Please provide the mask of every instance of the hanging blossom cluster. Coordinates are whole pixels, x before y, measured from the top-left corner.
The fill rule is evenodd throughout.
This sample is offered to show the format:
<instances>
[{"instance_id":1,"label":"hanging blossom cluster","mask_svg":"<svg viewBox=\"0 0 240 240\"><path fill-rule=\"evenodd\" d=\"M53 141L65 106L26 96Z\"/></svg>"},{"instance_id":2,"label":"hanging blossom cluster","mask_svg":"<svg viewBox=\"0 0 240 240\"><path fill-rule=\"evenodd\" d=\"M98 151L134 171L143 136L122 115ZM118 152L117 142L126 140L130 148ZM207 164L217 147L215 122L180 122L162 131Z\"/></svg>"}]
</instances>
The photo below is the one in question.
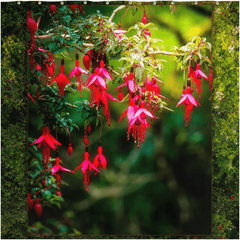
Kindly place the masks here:
<instances>
[{"instance_id":1,"label":"hanging blossom cluster","mask_svg":"<svg viewBox=\"0 0 240 240\"><path fill-rule=\"evenodd\" d=\"M158 83L165 85L158 78L155 73L144 76L144 68L141 64L129 66L124 71L122 76L124 83L118 86L114 91L118 90L118 100L108 93L108 84L114 80L108 69L112 70L109 66L102 45L108 45L107 37L109 33L103 38L100 49L97 51L93 48L85 52L82 62L85 69L80 67L78 48L76 47L75 64L70 73L66 73L64 63L65 62L64 55L61 61L60 73L55 77L55 64L54 55L50 51L38 47L35 38L35 34L38 28L38 24L31 18L31 11L28 11L28 29L30 33L30 47L28 51L30 58L30 72L39 71L41 83L38 87L36 95L38 100L40 97L41 84L51 87L57 85L59 99L63 98L67 87L73 83L72 79L76 79L76 84L82 99L82 90L87 90L90 92L89 107L97 111L101 108L109 127L111 123L110 111L108 103L109 99L116 102L122 102L129 95L129 105L121 115L119 122L127 115L129 125L127 131L127 141L132 137L137 144L138 149L145 139L147 128L150 128L149 120L157 119L155 113L159 109L163 99L169 100L161 95L161 90ZM45 171L51 171L55 179L57 187L56 195L61 196L60 188L61 184L61 175L63 171L67 172L74 173L81 168L83 175L83 180L86 192L90 183L90 172L94 170L96 174L100 172L101 168L106 169L107 161L103 153L103 149L101 145L101 133L97 153L92 163L89 159L90 155L88 149L89 143L87 135L92 131L90 122L84 129L83 141L85 145L84 159L73 171L65 168L61 164L58 147L63 145L58 140L51 135L50 127L46 123L42 130L42 135L35 141L31 145L37 144L42 150L42 163ZM185 127L191 120L191 114L193 107L200 105L192 95L194 83L196 86L196 90L200 99L202 94L201 85L201 77L210 81L210 88L212 92L212 69L209 78L200 70L200 64L196 63L196 71L192 65L193 57L189 58L187 90L184 82L182 98L177 105L178 106L183 104L186 108L185 119ZM146 49L151 48L151 33L148 27L148 19L145 10L141 22L143 27L136 39L142 38L145 43ZM121 29L121 23L119 23L119 29L113 31L113 35L119 45L127 43L130 50L134 44L124 35L127 31ZM43 53L42 65L35 64L34 55L37 51ZM40 218L42 210L39 202L39 198L36 198L34 208L36 213ZM55 165L49 168L51 156L51 150L57 151L55 159ZM74 13L79 10L84 15L83 8L79 5L70 5L70 9ZM71 141L70 133L68 130L69 138L69 142L67 152L71 156L73 152L73 147ZM49 12L54 16L57 11L56 5L49 5ZM141 84L136 70L143 67L143 75ZM29 193L28 197L29 207L29 212L33 207L32 197ZM99 32L103 32L103 19L100 19L100 27ZM154 62L154 66L161 64L158 62ZM35 102L30 94L27 95ZM125 97L123 91L127 93ZM190 54L194 54L193 50Z\"/></svg>"},{"instance_id":2,"label":"hanging blossom cluster","mask_svg":"<svg viewBox=\"0 0 240 240\"><path fill-rule=\"evenodd\" d=\"M210 71L209 79L200 69L200 64L198 63L196 64L196 68L195 72L191 66L191 62L189 62L188 73L187 88L186 90L185 83L184 81L183 89L183 93L181 99L178 103L176 107L183 104L186 108L185 113L185 126L187 129L187 123L190 122L191 124L191 113L192 111L194 106L196 107L201 104L200 103L196 101L196 99L191 95L194 91L193 87L193 83L195 84L197 93L198 93L199 97L200 100L202 91L201 86L201 79L203 78L210 82L210 89L212 92L212 68Z\"/></svg>"}]
</instances>

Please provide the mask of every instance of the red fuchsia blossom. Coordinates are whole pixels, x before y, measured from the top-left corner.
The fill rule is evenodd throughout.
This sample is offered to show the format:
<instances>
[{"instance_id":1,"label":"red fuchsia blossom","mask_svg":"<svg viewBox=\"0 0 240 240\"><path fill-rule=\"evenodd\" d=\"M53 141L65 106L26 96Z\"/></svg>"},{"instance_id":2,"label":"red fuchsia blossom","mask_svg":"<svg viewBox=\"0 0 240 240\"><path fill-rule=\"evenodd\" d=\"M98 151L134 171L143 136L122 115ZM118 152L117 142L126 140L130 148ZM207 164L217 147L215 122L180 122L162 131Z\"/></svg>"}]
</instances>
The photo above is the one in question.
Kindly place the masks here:
<instances>
[{"instance_id":1,"label":"red fuchsia blossom","mask_svg":"<svg viewBox=\"0 0 240 240\"><path fill-rule=\"evenodd\" d=\"M50 82L50 84L56 81L57 81L57 84L59 88L59 97L60 99L60 95L65 96L64 91L64 89L68 83L71 84L71 83L68 79L64 73L65 68L64 65L64 61L62 58L62 63L60 67L60 74L54 79Z\"/></svg>"},{"instance_id":2,"label":"red fuchsia blossom","mask_svg":"<svg viewBox=\"0 0 240 240\"><path fill-rule=\"evenodd\" d=\"M100 95L103 90L106 90L107 86L105 81L99 74L99 68L96 68L94 73L88 78L86 82L88 82L87 87L89 87L89 88L91 92L91 105L96 104L96 107L98 107L100 103Z\"/></svg>"},{"instance_id":3,"label":"red fuchsia blossom","mask_svg":"<svg viewBox=\"0 0 240 240\"><path fill-rule=\"evenodd\" d=\"M51 5L50 4L49 9L51 13L51 14L55 15L57 9L56 5Z\"/></svg>"},{"instance_id":4,"label":"red fuchsia blossom","mask_svg":"<svg viewBox=\"0 0 240 240\"><path fill-rule=\"evenodd\" d=\"M108 125L110 126L110 121L111 121L109 108L108 105L108 98L112 100L113 101L119 102L118 101L118 100L113 97L108 93L106 92L108 91L101 91L100 98L100 102L103 107L105 115L106 121L108 121Z\"/></svg>"},{"instance_id":5,"label":"red fuchsia blossom","mask_svg":"<svg viewBox=\"0 0 240 240\"><path fill-rule=\"evenodd\" d=\"M36 198L35 201L34 210L38 217L39 219L41 217L42 213L42 208L39 202L39 198Z\"/></svg>"},{"instance_id":6,"label":"red fuchsia blossom","mask_svg":"<svg viewBox=\"0 0 240 240\"><path fill-rule=\"evenodd\" d=\"M165 98L163 99L170 101L167 98L161 95L160 96L161 91L159 85L158 86L157 81L161 83L163 86L164 84L164 83L156 78L156 76L153 76L153 77L150 83L149 79L149 75L147 75L146 80L145 82L147 91L149 91L148 96L148 100L152 98L154 98L154 96L157 96L159 98Z\"/></svg>"},{"instance_id":7,"label":"red fuchsia blossom","mask_svg":"<svg viewBox=\"0 0 240 240\"><path fill-rule=\"evenodd\" d=\"M148 111L145 108L145 102L143 99L140 104L140 108L139 109L135 108L135 113L130 122L128 130L128 137L130 134L132 128L132 134L134 138L138 143L138 149L140 146L140 142L144 143L144 139L146 134L146 128L150 126L146 119L147 115L148 116L151 118L157 118Z\"/></svg>"},{"instance_id":8,"label":"red fuchsia blossom","mask_svg":"<svg viewBox=\"0 0 240 240\"><path fill-rule=\"evenodd\" d=\"M85 74L88 75L88 73L80 67L79 66L78 54L76 54L76 58L75 67L71 72L70 74L70 78L71 78L75 75L77 78L79 85L79 90L81 94L82 88L83 80L81 76L81 74Z\"/></svg>"},{"instance_id":9,"label":"red fuchsia blossom","mask_svg":"<svg viewBox=\"0 0 240 240\"><path fill-rule=\"evenodd\" d=\"M191 112L193 108L193 106L201 105L199 104L191 94L191 89L189 85L187 88L187 92L186 94L183 92L181 99L177 105L176 107L177 107L182 104L184 104L186 106L185 119L185 127L187 127L187 122L191 121Z\"/></svg>"},{"instance_id":10,"label":"red fuchsia blossom","mask_svg":"<svg viewBox=\"0 0 240 240\"><path fill-rule=\"evenodd\" d=\"M131 98L130 101L130 105L126 110L121 116L119 120L119 123L123 118L127 113L128 120L130 122L133 117L135 113L134 110L135 102L134 98Z\"/></svg>"},{"instance_id":11,"label":"red fuchsia blossom","mask_svg":"<svg viewBox=\"0 0 240 240\"><path fill-rule=\"evenodd\" d=\"M149 29L146 29L144 32L144 38L147 39L146 36L147 34L150 38L151 37L151 33L150 33Z\"/></svg>"},{"instance_id":12,"label":"red fuchsia blossom","mask_svg":"<svg viewBox=\"0 0 240 240\"><path fill-rule=\"evenodd\" d=\"M73 151L72 144L70 142L67 150L70 157L71 157Z\"/></svg>"},{"instance_id":13,"label":"red fuchsia blossom","mask_svg":"<svg viewBox=\"0 0 240 240\"><path fill-rule=\"evenodd\" d=\"M106 169L107 161L105 157L102 153L102 148L100 145L98 148L98 154L94 159L93 164L96 168L100 170L100 167L104 167L102 168ZM94 175L95 175L98 173L96 172Z\"/></svg>"},{"instance_id":14,"label":"red fuchsia blossom","mask_svg":"<svg viewBox=\"0 0 240 240\"><path fill-rule=\"evenodd\" d=\"M139 86L135 84L134 78L134 74L132 73L130 73L128 77L128 73L127 75L126 73L124 77L125 83L117 87L114 91L117 91L115 90L120 89L125 86L128 86L128 88L130 92L131 93L135 93L135 85L136 87Z\"/></svg>"},{"instance_id":15,"label":"red fuchsia blossom","mask_svg":"<svg viewBox=\"0 0 240 240\"><path fill-rule=\"evenodd\" d=\"M84 156L84 160L74 171L74 172L78 169L82 167L82 171L84 174L84 184L86 188L86 191L88 191L87 187L91 184L90 183L89 171L93 171L91 170L93 169L98 172L100 171L89 161L89 153L87 152L85 152Z\"/></svg>"},{"instance_id":16,"label":"red fuchsia blossom","mask_svg":"<svg viewBox=\"0 0 240 240\"><path fill-rule=\"evenodd\" d=\"M231 196L231 200L235 199L233 198L235 197Z\"/></svg>"},{"instance_id":17,"label":"red fuchsia blossom","mask_svg":"<svg viewBox=\"0 0 240 240\"><path fill-rule=\"evenodd\" d=\"M38 28L36 21L32 19L31 12L32 11L28 11L28 31L29 31L31 36L31 40L34 40L35 42L34 37L34 36Z\"/></svg>"},{"instance_id":18,"label":"red fuchsia blossom","mask_svg":"<svg viewBox=\"0 0 240 240\"><path fill-rule=\"evenodd\" d=\"M200 66L199 62L196 66L195 76L196 84L197 91L199 95L200 100L201 98L201 92L202 94L201 85L201 78L204 78L209 81L209 80L205 74L200 70Z\"/></svg>"},{"instance_id":19,"label":"red fuchsia blossom","mask_svg":"<svg viewBox=\"0 0 240 240\"><path fill-rule=\"evenodd\" d=\"M113 78L104 67L104 65L105 65L103 60L101 60L100 65L99 74L101 77L106 78L110 80L113 80Z\"/></svg>"},{"instance_id":20,"label":"red fuchsia blossom","mask_svg":"<svg viewBox=\"0 0 240 240\"><path fill-rule=\"evenodd\" d=\"M120 26L118 30L114 30L114 36L119 39L118 40L120 43L123 39L123 34L127 32L127 31L121 29L121 28Z\"/></svg>"},{"instance_id":21,"label":"red fuchsia blossom","mask_svg":"<svg viewBox=\"0 0 240 240\"><path fill-rule=\"evenodd\" d=\"M142 23L145 25L147 22L146 14L144 13L143 17L142 18Z\"/></svg>"},{"instance_id":22,"label":"red fuchsia blossom","mask_svg":"<svg viewBox=\"0 0 240 240\"><path fill-rule=\"evenodd\" d=\"M56 164L52 167L53 168L47 169L44 171L52 170L52 175L53 175L59 171L60 170L69 172L74 173L74 171L72 171L61 166L60 163L60 158L58 157L57 156L55 160Z\"/></svg>"},{"instance_id":23,"label":"red fuchsia blossom","mask_svg":"<svg viewBox=\"0 0 240 240\"><path fill-rule=\"evenodd\" d=\"M30 193L28 193L28 213L32 210L33 206L32 194Z\"/></svg>"},{"instance_id":24,"label":"red fuchsia blossom","mask_svg":"<svg viewBox=\"0 0 240 240\"><path fill-rule=\"evenodd\" d=\"M84 13L82 7L79 5L69 5L71 10L73 11L71 12L75 12L75 9L78 8L79 8L80 12L84 15Z\"/></svg>"},{"instance_id":25,"label":"red fuchsia blossom","mask_svg":"<svg viewBox=\"0 0 240 240\"><path fill-rule=\"evenodd\" d=\"M34 142L30 145L37 144L38 144L38 148L41 147L42 147L42 160L44 167L45 168L48 161L49 161L50 157L50 146L54 151L55 149L55 145L60 145L61 147L61 143L58 142L50 133L49 127L47 126L42 128L42 135Z\"/></svg>"}]
</instances>

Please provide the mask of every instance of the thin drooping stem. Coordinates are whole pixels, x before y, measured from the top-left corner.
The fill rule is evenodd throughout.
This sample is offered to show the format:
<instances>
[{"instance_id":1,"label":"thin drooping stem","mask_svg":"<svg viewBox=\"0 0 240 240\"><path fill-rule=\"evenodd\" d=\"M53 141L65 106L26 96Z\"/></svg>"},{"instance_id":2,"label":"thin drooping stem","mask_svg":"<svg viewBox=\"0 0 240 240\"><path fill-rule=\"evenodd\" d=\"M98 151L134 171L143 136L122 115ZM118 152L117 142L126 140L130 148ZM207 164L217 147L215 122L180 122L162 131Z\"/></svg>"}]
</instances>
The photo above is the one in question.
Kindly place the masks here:
<instances>
[{"instance_id":1,"label":"thin drooping stem","mask_svg":"<svg viewBox=\"0 0 240 240\"><path fill-rule=\"evenodd\" d=\"M121 10L127 6L124 5L122 5L120 6L114 10L112 14L109 19L109 23L112 22L113 18L117 12Z\"/></svg>"}]
</instances>

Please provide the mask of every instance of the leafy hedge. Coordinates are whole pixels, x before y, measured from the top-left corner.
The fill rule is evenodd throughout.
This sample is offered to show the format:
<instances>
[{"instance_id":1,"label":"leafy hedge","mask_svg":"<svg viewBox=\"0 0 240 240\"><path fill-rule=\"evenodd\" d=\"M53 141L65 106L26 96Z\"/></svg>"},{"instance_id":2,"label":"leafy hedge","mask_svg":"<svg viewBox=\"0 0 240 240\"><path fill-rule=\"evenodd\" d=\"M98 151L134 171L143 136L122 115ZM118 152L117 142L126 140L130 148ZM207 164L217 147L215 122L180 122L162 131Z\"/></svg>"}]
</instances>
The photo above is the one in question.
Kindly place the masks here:
<instances>
[{"instance_id":1,"label":"leafy hedge","mask_svg":"<svg viewBox=\"0 0 240 240\"><path fill-rule=\"evenodd\" d=\"M232 2L229 6L227 2L222 2L218 5L214 2L201 2L201 4L213 4L213 59L214 63L213 80L212 113L212 167L213 171L212 178L213 185L212 192L212 236L197 236L197 238L239 238L239 232L239 207L239 187L238 162L239 144L238 140L239 134L239 64L239 28L238 24L239 14L239 7L238 2ZM27 97L26 93L27 47L27 3L1 3L2 9L1 13L2 27L2 57L1 61L2 73L1 89L2 93L1 98L2 127L1 138L2 162L1 166L2 172L2 199L1 238L28 238L27 233L27 142ZM177 238L168 236L133 236L130 238ZM129 238L129 236L111 236L111 238ZM100 238L100 236L84 236L84 238ZM181 238L192 238L195 236L182 236ZM124 2L116 2L113 4L124 4ZM170 4L170 2L157 2L165 4ZM41 235L34 238L43 238ZM110 238L106 235L101 238Z\"/></svg>"}]
</instances>

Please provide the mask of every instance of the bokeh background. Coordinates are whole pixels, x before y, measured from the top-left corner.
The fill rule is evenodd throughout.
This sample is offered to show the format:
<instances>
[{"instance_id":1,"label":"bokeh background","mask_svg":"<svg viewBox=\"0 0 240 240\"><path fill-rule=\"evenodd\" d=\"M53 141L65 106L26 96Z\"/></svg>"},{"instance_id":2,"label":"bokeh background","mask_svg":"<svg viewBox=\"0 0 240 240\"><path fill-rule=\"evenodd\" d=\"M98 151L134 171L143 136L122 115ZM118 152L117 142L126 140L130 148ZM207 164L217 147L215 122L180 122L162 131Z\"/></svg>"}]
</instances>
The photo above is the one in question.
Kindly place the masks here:
<instances>
[{"instance_id":1,"label":"bokeh background","mask_svg":"<svg viewBox=\"0 0 240 240\"><path fill-rule=\"evenodd\" d=\"M108 102L112 120L110 128L104 121L102 136L102 142L103 152L108 161L107 169L96 175L91 177L91 184L87 194L83 185L83 175L79 169L75 174L63 173L61 178L69 185L62 185L61 189L64 200L61 209L44 207L40 222L56 233L67 233L73 228L82 234L102 235L127 234L131 235L142 234L157 235L161 234L182 235L203 235L211 234L211 107L209 82L202 80L202 92L201 107L194 108L192 115L192 122L186 130L184 126L184 106L175 107L181 97L182 91L182 71L176 71L176 64L173 57L163 56L167 61L165 68L162 72L162 80L166 86L161 86L161 94L169 99L168 105L174 112L164 110L156 116L160 118L151 122L151 129L148 129L145 143L138 149L132 138L127 142L127 135L128 121L124 119L118 124L119 118L127 107L128 102L122 103ZM146 5L146 13L150 21L156 24L158 31L151 31L152 37L161 38L166 51L170 51L174 46L182 47L193 37L197 35L206 37L207 41L211 42L211 6L178 6L172 15L169 6L154 6ZM84 151L83 136L83 127L84 121L76 110L69 109L73 122L79 126L80 130L74 130L72 134L73 156L69 157L66 150L68 142L66 135L59 135L58 139L64 145L60 150L60 155L65 167L74 170L83 160ZM29 102L29 136L38 138L41 134L41 115L37 115L34 104ZM89 136L89 151L91 161L96 156L100 128L92 125L92 132ZM84 6L85 15L99 11L108 17L117 6L96 5L90 7ZM142 12L138 11L133 17L131 9L122 20L122 28L127 29L142 19ZM75 65L75 62L65 60L66 72L68 76ZM79 93L69 94L65 96L73 102L80 100ZM55 54L56 64L55 77L59 72L61 55ZM109 93L117 98L117 92L112 93L118 83L109 83ZM108 62L116 69L122 65L116 59L112 59ZM29 225L39 221L32 212L29 216ZM114 20L116 24L126 10L122 10L115 15ZM88 93L83 94L83 99L88 99ZM68 56L74 58L74 52ZM194 96L199 100L195 91ZM209 71L204 71L209 76Z\"/></svg>"}]
</instances>

